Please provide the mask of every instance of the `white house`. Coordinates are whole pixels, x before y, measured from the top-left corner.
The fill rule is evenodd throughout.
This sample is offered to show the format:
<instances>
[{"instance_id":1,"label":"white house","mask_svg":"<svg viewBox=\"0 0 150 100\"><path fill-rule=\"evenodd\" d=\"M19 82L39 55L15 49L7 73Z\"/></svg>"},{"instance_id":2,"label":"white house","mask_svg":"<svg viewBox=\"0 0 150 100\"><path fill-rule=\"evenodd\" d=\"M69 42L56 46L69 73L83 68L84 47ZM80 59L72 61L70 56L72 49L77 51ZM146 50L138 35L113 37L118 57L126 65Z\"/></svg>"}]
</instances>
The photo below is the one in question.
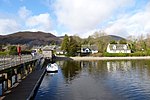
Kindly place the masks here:
<instances>
[{"instance_id":1,"label":"white house","mask_svg":"<svg viewBox=\"0 0 150 100\"><path fill-rule=\"evenodd\" d=\"M53 46L46 46L42 48L42 53L44 57L44 58L51 59L53 56L53 52L56 46L55 45Z\"/></svg>"},{"instance_id":2,"label":"white house","mask_svg":"<svg viewBox=\"0 0 150 100\"><path fill-rule=\"evenodd\" d=\"M82 45L81 49L81 53L90 53L95 54L93 53L98 53L98 49L97 46L93 45Z\"/></svg>"},{"instance_id":3,"label":"white house","mask_svg":"<svg viewBox=\"0 0 150 100\"><path fill-rule=\"evenodd\" d=\"M43 53L42 51L43 55L43 57L49 59L51 59L53 55L53 50L49 49L43 49Z\"/></svg>"},{"instance_id":4,"label":"white house","mask_svg":"<svg viewBox=\"0 0 150 100\"><path fill-rule=\"evenodd\" d=\"M81 48L81 53L92 53L91 49L87 47L83 48Z\"/></svg>"},{"instance_id":5,"label":"white house","mask_svg":"<svg viewBox=\"0 0 150 100\"><path fill-rule=\"evenodd\" d=\"M130 51L128 44L108 44L107 48L107 52L110 53L131 53L131 49Z\"/></svg>"}]
</instances>

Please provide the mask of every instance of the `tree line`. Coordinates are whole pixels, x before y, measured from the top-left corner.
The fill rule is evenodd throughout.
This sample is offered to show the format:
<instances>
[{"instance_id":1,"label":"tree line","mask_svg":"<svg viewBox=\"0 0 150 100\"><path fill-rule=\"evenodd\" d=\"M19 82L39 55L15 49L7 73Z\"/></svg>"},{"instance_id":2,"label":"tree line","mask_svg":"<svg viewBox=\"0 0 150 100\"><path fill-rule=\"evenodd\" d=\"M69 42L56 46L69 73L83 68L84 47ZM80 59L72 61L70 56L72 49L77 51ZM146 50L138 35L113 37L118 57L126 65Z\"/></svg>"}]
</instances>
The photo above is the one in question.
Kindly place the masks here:
<instances>
[{"instance_id":1,"label":"tree line","mask_svg":"<svg viewBox=\"0 0 150 100\"><path fill-rule=\"evenodd\" d=\"M126 38L128 39L122 39L118 41L110 39L112 38L104 32L98 31L100 32L96 32L92 35L87 38L85 38L83 39L76 35L75 36L71 36L65 35L61 45L61 49L67 54L65 55L72 56L76 56L78 51L79 53L81 49L82 44L83 45L96 45L98 48L98 53L103 54L106 52L107 46L109 43L112 44L118 44L116 43L123 44L128 44L130 49L131 49L132 54L133 53L137 53L136 54L138 53L138 55L150 55L150 35L148 35L145 37L142 35L136 38L134 36L130 36Z\"/></svg>"}]
</instances>

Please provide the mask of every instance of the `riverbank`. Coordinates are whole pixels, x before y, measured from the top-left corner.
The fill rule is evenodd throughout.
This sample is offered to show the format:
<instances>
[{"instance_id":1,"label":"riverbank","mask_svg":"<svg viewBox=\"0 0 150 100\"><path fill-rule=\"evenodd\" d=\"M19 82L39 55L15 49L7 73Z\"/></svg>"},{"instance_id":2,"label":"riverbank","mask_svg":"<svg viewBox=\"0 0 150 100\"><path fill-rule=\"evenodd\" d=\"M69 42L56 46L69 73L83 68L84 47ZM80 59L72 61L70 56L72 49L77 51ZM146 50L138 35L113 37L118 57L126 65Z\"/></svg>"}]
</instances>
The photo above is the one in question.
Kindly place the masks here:
<instances>
[{"instance_id":1,"label":"riverbank","mask_svg":"<svg viewBox=\"0 0 150 100\"><path fill-rule=\"evenodd\" d=\"M139 60L146 59L150 59L150 56L144 56L140 57L70 57L70 59L75 60Z\"/></svg>"},{"instance_id":2,"label":"riverbank","mask_svg":"<svg viewBox=\"0 0 150 100\"><path fill-rule=\"evenodd\" d=\"M58 61L63 60L141 60L144 59L142 60L146 59L146 60L150 59L150 56L146 56L136 57L66 57L62 56L60 57L61 56L57 57L56 56L55 60L60 60Z\"/></svg>"}]
</instances>

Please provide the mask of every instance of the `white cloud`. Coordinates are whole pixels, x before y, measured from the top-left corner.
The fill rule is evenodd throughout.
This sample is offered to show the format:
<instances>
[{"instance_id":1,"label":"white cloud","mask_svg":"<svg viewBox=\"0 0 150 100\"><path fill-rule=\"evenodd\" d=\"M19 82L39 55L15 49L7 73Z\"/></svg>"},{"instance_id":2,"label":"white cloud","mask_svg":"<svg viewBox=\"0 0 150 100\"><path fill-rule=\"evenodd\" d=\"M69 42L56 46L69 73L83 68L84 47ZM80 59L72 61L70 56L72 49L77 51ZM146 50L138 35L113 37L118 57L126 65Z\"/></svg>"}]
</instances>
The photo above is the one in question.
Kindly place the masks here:
<instances>
[{"instance_id":1,"label":"white cloud","mask_svg":"<svg viewBox=\"0 0 150 100\"><path fill-rule=\"evenodd\" d=\"M18 15L12 15L15 17L12 17L4 15L5 16L7 17L2 18L4 17L0 17L0 35L4 35L12 33L18 31L26 31L24 30L33 31L41 31L50 32L52 29L52 20L50 14L46 13L42 13L38 15L32 15L32 11L28 10L25 6L21 7L20 8L18 11Z\"/></svg>"},{"instance_id":2,"label":"white cloud","mask_svg":"<svg viewBox=\"0 0 150 100\"><path fill-rule=\"evenodd\" d=\"M25 19L30 16L31 12L30 10L26 9L26 7L24 6L20 8L18 12L20 18Z\"/></svg>"},{"instance_id":3,"label":"white cloud","mask_svg":"<svg viewBox=\"0 0 150 100\"><path fill-rule=\"evenodd\" d=\"M111 13L112 14L119 8L124 7L128 5L133 3L132 0L97 0L58 0L54 3L56 18L57 16L58 23L64 26L70 30L70 32L74 32L75 33L79 32L80 33L87 32L87 31L95 29L100 23L107 19L111 17Z\"/></svg>"},{"instance_id":4,"label":"white cloud","mask_svg":"<svg viewBox=\"0 0 150 100\"><path fill-rule=\"evenodd\" d=\"M150 2L145 8L144 10L139 11L132 15L124 15L124 18L123 16L119 18L113 22L105 28L105 32L110 33L108 34L113 34L123 36L125 37L130 35L137 36L142 35L140 34L145 34L150 33L150 19L149 21L150 15L150 9L148 9Z\"/></svg>"},{"instance_id":5,"label":"white cloud","mask_svg":"<svg viewBox=\"0 0 150 100\"><path fill-rule=\"evenodd\" d=\"M29 29L33 30L33 29L45 31L50 31L51 29L51 19L49 14L47 13L43 14L41 14L36 16L32 16L27 19L26 21L26 25Z\"/></svg>"},{"instance_id":6,"label":"white cloud","mask_svg":"<svg viewBox=\"0 0 150 100\"><path fill-rule=\"evenodd\" d=\"M0 24L1 22L0 27L0 35L6 35L6 34L18 31L18 30L20 26L15 20L11 19L0 19Z\"/></svg>"}]
</instances>

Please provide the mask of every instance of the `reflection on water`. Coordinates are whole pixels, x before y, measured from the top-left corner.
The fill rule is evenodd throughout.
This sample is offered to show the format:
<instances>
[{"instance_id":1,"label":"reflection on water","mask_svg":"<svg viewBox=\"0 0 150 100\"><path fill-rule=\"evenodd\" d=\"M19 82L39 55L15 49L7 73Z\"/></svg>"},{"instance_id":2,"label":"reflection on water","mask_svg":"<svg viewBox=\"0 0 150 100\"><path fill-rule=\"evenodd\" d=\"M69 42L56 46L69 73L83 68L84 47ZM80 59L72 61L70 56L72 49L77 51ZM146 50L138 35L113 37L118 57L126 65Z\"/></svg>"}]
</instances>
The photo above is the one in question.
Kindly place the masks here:
<instances>
[{"instance_id":1,"label":"reflection on water","mask_svg":"<svg viewBox=\"0 0 150 100\"><path fill-rule=\"evenodd\" d=\"M127 71L131 69L131 61L120 61L112 62L108 61L107 64L107 68L108 72L110 72L120 70Z\"/></svg>"},{"instance_id":2,"label":"reflection on water","mask_svg":"<svg viewBox=\"0 0 150 100\"><path fill-rule=\"evenodd\" d=\"M82 71L81 70L80 62L79 62L67 61L69 62L64 62L62 68L62 72L67 83L68 83L75 78L76 78L77 74L78 74Z\"/></svg>"},{"instance_id":3,"label":"reflection on water","mask_svg":"<svg viewBox=\"0 0 150 100\"><path fill-rule=\"evenodd\" d=\"M60 67L58 73L52 74L46 74L42 82L37 94L35 98L37 100L149 100L150 96L150 61L148 60L142 60L134 61L136 60L133 60L129 61L65 61L57 62Z\"/></svg>"}]
</instances>

